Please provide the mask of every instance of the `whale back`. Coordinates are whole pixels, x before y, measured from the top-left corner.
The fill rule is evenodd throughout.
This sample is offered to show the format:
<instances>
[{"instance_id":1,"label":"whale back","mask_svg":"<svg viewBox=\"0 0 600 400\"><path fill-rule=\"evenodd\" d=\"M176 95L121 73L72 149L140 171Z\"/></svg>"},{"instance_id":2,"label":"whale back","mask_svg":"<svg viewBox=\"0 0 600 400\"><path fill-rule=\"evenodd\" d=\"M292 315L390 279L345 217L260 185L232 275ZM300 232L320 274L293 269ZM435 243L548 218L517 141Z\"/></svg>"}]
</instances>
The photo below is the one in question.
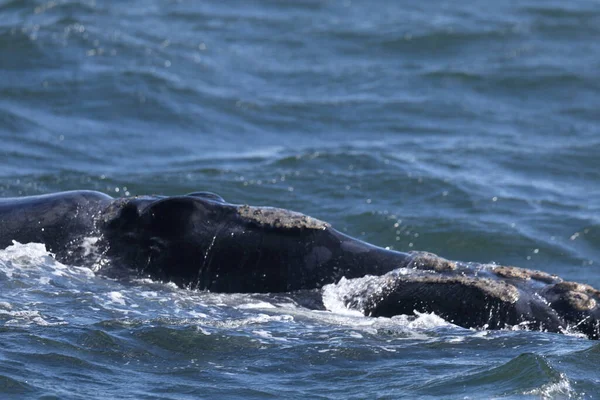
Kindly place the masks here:
<instances>
[{"instance_id":1,"label":"whale back","mask_svg":"<svg viewBox=\"0 0 600 400\"><path fill-rule=\"evenodd\" d=\"M212 193L198 192L187 196L126 198L115 201L102 215L104 236L109 244L108 256L113 260L155 278L171 281L181 286L221 292L285 292L303 289L313 289L338 280L343 276L354 277L369 273L380 274L400 265L407 256L403 253L391 252L346 236L335 230L327 223L300 213L277 208L230 204Z\"/></svg>"},{"instance_id":2,"label":"whale back","mask_svg":"<svg viewBox=\"0 0 600 400\"><path fill-rule=\"evenodd\" d=\"M112 201L111 197L103 193L92 191L71 191L47 195L0 199L0 249L9 246L14 241L25 243L35 242L45 244L48 251L53 252L60 261L67 261L74 240L95 234L95 216Z\"/></svg>"}]
</instances>

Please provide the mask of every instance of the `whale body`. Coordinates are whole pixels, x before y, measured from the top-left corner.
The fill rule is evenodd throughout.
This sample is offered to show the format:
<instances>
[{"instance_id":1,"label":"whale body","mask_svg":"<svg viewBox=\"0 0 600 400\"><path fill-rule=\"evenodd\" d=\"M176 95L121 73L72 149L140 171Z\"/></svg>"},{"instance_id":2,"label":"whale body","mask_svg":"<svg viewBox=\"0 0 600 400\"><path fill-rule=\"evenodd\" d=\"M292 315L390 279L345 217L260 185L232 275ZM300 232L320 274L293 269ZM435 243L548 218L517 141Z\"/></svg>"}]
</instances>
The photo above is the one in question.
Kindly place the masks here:
<instances>
[{"instance_id":1,"label":"whale body","mask_svg":"<svg viewBox=\"0 0 600 400\"><path fill-rule=\"evenodd\" d=\"M505 266L494 266L450 261L426 252L396 252L372 245L343 234L324 221L286 209L231 204L212 192L196 192L181 196L137 196L114 199L103 193L92 191L73 191L37 196L0 199L0 249L15 242L42 242L59 262L93 267L107 274L123 271L174 283L181 287L217 292L276 293L318 290L343 278L358 280L353 290L343 299L346 305L373 316L390 316L420 312L432 312L462 327L499 329L517 326L554 332L578 331L593 339L600 338L600 292L589 285L564 281L559 277L538 271ZM95 252L89 249L90 238L94 239Z\"/></svg>"}]
</instances>

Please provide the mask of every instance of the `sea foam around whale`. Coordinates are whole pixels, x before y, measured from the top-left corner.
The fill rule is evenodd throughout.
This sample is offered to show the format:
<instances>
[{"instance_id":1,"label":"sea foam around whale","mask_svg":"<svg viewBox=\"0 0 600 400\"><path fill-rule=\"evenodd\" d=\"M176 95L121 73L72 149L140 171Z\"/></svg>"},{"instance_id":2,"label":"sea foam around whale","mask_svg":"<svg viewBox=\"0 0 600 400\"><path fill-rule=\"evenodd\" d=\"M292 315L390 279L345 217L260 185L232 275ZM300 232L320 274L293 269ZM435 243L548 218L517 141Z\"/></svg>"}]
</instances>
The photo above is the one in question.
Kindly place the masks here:
<instances>
[{"instance_id":1,"label":"sea foam around whale","mask_svg":"<svg viewBox=\"0 0 600 400\"><path fill-rule=\"evenodd\" d=\"M372 359L403 357L430 347L440 357L429 368L444 361L447 352L452 353L462 346L472 347L486 341L493 346L509 346L521 332L474 331L457 327L432 314L386 318L370 318L346 308L341 300L347 292L368 283L369 277L341 281L323 288L323 301L327 311L317 311L304 308L288 295L242 294L220 294L181 289L170 283L156 282L148 279L116 280L104 277L87 268L62 264L54 260L42 244L14 244L0 251L0 280L3 286L0 296L0 330L11 337L11 343L25 343L22 350L13 347L2 357L14 360L28 360L28 368L0 375L14 384L23 385L25 391L56 392L55 386L48 386L53 379L33 382L22 371L43 371L47 375L66 373L74 378L62 386L71 392L78 381L90 379L89 373L103 380L115 381L114 373L126 376L134 372L145 374L167 365L163 373L185 387L195 384L196 378L188 381L185 374L207 374L224 379L242 379L234 385L251 385L247 372L257 368L265 371L283 367L294 374L303 374L286 355L317 365L339 361L338 369L346 370L356 361L356 371L365 370ZM568 377L555 370L543 356L532 355L519 357L489 370L477 370L459 379L474 383L486 376L502 375L504 368L526 370L541 366L544 371L523 394L542 398L571 397L575 392ZM47 365L67 359L73 368L62 366L54 373ZM550 339L539 336L530 338L531 346L541 345ZM156 384L145 387L140 383L138 390L145 393L159 390ZM446 387L449 382L433 380L430 385ZM270 354L269 361L261 362L261 353ZM86 365L86 374L78 373L80 364ZM575 346L587 343L580 340Z\"/></svg>"},{"instance_id":2,"label":"sea foam around whale","mask_svg":"<svg viewBox=\"0 0 600 400\"><path fill-rule=\"evenodd\" d=\"M103 277L88 268L62 264L54 259L42 243L21 244L17 242L0 252L0 275L7 285L1 296L0 308L4 310L6 316L13 316L11 324L24 324L36 323L41 325L81 323L81 319L88 321L101 321L108 316L113 317L147 319L165 318L175 323L187 324L195 322L200 326L211 327L231 327L258 324L275 320L293 323L295 317L362 329L375 330L379 328L403 330L420 329L430 329L452 325L433 314L422 314L416 317L376 318L365 317L360 311L347 309L341 302L341 298L358 284L362 284L362 280L342 280L337 284L328 285L324 290L323 299L327 311L315 311L298 306L294 300L283 295L271 296L263 294L223 294L181 289L170 283L156 282L146 278L129 281L121 281ZM65 311L65 307L51 307L61 302L76 302L80 312L77 316ZM229 319L233 315L238 315L234 320ZM276 315L268 316L262 313L271 313Z\"/></svg>"}]
</instances>

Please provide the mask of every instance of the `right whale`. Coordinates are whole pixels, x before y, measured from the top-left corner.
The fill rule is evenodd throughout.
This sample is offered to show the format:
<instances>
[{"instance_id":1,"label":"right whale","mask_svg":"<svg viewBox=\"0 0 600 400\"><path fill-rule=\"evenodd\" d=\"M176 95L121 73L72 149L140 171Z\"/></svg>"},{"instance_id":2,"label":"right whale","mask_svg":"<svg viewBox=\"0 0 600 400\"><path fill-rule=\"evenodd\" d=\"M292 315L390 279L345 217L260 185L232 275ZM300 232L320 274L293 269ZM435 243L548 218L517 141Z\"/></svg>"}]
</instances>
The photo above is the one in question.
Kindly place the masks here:
<instances>
[{"instance_id":1,"label":"right whale","mask_svg":"<svg viewBox=\"0 0 600 400\"><path fill-rule=\"evenodd\" d=\"M357 280L343 300L346 305L373 316L389 316L419 312L433 312L451 322L469 328L509 329L515 327L556 332L580 332L593 339L600 339L600 292L588 285L563 280L543 272L517 268L448 261L431 253L419 252L404 253L384 249L342 234L323 221L285 209L232 204L210 192L197 192L182 196L139 196L114 199L100 192L74 191L47 195L0 200L0 249L13 242L43 242L60 262L100 267L100 272L119 270L134 271L140 275L175 283L181 287L219 292L273 293L317 289L345 278ZM95 252L83 245L89 237L95 239Z\"/></svg>"}]
</instances>

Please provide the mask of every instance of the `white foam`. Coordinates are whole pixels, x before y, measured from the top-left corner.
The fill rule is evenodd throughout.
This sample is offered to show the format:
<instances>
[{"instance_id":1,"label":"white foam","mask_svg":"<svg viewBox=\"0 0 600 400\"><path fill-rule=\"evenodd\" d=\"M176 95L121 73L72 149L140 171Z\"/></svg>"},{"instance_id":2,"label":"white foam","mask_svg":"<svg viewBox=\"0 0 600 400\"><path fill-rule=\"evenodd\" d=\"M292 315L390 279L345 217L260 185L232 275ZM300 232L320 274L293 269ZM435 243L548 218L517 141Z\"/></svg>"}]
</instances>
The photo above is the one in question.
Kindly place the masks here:
<instances>
[{"instance_id":1,"label":"white foam","mask_svg":"<svg viewBox=\"0 0 600 400\"><path fill-rule=\"evenodd\" d=\"M356 292L365 285L365 281L368 277L357 279L347 279L343 276L338 283L325 285L322 291L322 297L323 303L326 309L336 314L359 317L364 316L362 310L349 308L344 300L348 294Z\"/></svg>"},{"instance_id":2,"label":"white foam","mask_svg":"<svg viewBox=\"0 0 600 400\"><path fill-rule=\"evenodd\" d=\"M197 319L205 319L209 318L208 314L192 310L190 311L189 312L190 316Z\"/></svg>"},{"instance_id":3,"label":"white foam","mask_svg":"<svg viewBox=\"0 0 600 400\"><path fill-rule=\"evenodd\" d=\"M280 342L291 342L288 338L273 336L274 335L270 332L266 330L253 330L252 333L262 339L261 342L277 341Z\"/></svg>"},{"instance_id":4,"label":"white foam","mask_svg":"<svg viewBox=\"0 0 600 400\"><path fill-rule=\"evenodd\" d=\"M80 281L84 281L96 276L89 268L74 266L68 266L56 261L51 253L47 251L45 245L38 243L31 243L23 244L13 241L13 244L0 251L0 272L10 279L17 279L25 282L30 281L35 281L37 286L41 287L56 286L57 278L60 282L68 285L72 282L74 286Z\"/></svg>"},{"instance_id":5,"label":"white foam","mask_svg":"<svg viewBox=\"0 0 600 400\"><path fill-rule=\"evenodd\" d=\"M397 350L391 347L385 346L379 346L379 348L387 352L397 352Z\"/></svg>"},{"instance_id":6,"label":"white foam","mask_svg":"<svg viewBox=\"0 0 600 400\"><path fill-rule=\"evenodd\" d=\"M15 272L27 274L27 270L40 265L41 264L47 264L49 260L53 260L43 244L37 243L21 244L13 240L13 244L9 246L5 249L0 251L0 271L4 273L7 277L12 278Z\"/></svg>"},{"instance_id":7,"label":"white foam","mask_svg":"<svg viewBox=\"0 0 600 400\"><path fill-rule=\"evenodd\" d=\"M113 292L108 293L108 298L111 303L113 303L125 306L126 304L124 297L122 293L113 291Z\"/></svg>"},{"instance_id":8,"label":"white foam","mask_svg":"<svg viewBox=\"0 0 600 400\"><path fill-rule=\"evenodd\" d=\"M248 316L250 317L239 319L233 319L210 321L205 321L214 326L219 328L234 329L239 329L247 326L258 325L263 325L267 324L271 322L290 322L294 321L294 317L290 315L277 315L273 316L265 314L257 314L259 315Z\"/></svg>"},{"instance_id":9,"label":"white foam","mask_svg":"<svg viewBox=\"0 0 600 400\"><path fill-rule=\"evenodd\" d=\"M442 318L438 316L434 313L421 313L415 310L414 311L416 318L408 324L409 328L416 329L428 329L440 327L451 326L455 326Z\"/></svg>"},{"instance_id":10,"label":"white foam","mask_svg":"<svg viewBox=\"0 0 600 400\"><path fill-rule=\"evenodd\" d=\"M272 334L269 332L265 330L255 330L251 332L258 336L264 338L269 339L273 338Z\"/></svg>"},{"instance_id":11,"label":"white foam","mask_svg":"<svg viewBox=\"0 0 600 400\"><path fill-rule=\"evenodd\" d=\"M68 324L64 321L50 322L44 318L42 316L39 311L35 310L30 310L8 311L0 310L0 316L12 318L3 323L6 326L16 326L20 327L32 325L47 326L56 326Z\"/></svg>"},{"instance_id":12,"label":"white foam","mask_svg":"<svg viewBox=\"0 0 600 400\"><path fill-rule=\"evenodd\" d=\"M238 306L239 309L272 309L276 308L276 306L270 303L264 302L259 302L255 303L249 303L243 304Z\"/></svg>"},{"instance_id":13,"label":"white foam","mask_svg":"<svg viewBox=\"0 0 600 400\"><path fill-rule=\"evenodd\" d=\"M523 394L528 395L539 396L540 399L547 400L561 398L565 398L569 399L575 397L576 393L571 385L569 380L564 373L560 373L560 378L557 382L549 383L543 385L539 388L524 392Z\"/></svg>"}]
</instances>

